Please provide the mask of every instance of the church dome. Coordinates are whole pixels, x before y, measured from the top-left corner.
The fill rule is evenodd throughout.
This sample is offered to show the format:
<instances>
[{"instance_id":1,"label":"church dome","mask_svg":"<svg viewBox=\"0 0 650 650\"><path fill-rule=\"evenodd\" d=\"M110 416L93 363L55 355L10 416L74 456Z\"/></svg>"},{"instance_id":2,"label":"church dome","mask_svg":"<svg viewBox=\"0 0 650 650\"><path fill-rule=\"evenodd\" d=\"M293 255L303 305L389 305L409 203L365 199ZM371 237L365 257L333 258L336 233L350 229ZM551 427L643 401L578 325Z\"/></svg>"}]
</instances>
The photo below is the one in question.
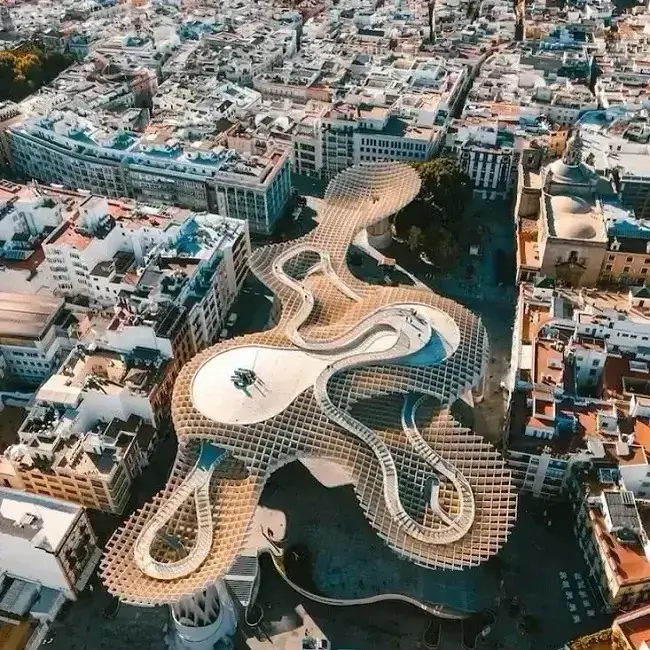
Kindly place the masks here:
<instances>
[{"instance_id":1,"label":"church dome","mask_svg":"<svg viewBox=\"0 0 650 650\"><path fill-rule=\"evenodd\" d=\"M566 196L560 195L558 196L553 196L551 200L554 213L558 215L563 214L573 215L588 214L592 211L590 204L582 198L574 196Z\"/></svg>"},{"instance_id":2,"label":"church dome","mask_svg":"<svg viewBox=\"0 0 650 650\"><path fill-rule=\"evenodd\" d=\"M592 224L582 222L570 221L566 217L556 222L556 228L557 236L563 239L580 239L587 240L595 238L597 234L596 230Z\"/></svg>"},{"instance_id":3,"label":"church dome","mask_svg":"<svg viewBox=\"0 0 650 650\"><path fill-rule=\"evenodd\" d=\"M575 184L583 184L589 180L590 173L587 167L581 163L576 165L569 165L562 159L558 159L549 165L548 169L552 174L552 179L554 183Z\"/></svg>"},{"instance_id":4,"label":"church dome","mask_svg":"<svg viewBox=\"0 0 650 650\"><path fill-rule=\"evenodd\" d=\"M554 236L564 239L574 239L591 240L598 236L597 226L598 216L594 213L593 206L588 202L580 197L568 195L550 196L550 210L552 217Z\"/></svg>"},{"instance_id":5,"label":"church dome","mask_svg":"<svg viewBox=\"0 0 650 650\"><path fill-rule=\"evenodd\" d=\"M546 174L550 175L550 179L553 183L563 185L582 185L589 184L592 178L592 174L588 168L582 163L583 143L582 138L577 130L567 141L563 156L549 165L546 169Z\"/></svg>"}]
</instances>

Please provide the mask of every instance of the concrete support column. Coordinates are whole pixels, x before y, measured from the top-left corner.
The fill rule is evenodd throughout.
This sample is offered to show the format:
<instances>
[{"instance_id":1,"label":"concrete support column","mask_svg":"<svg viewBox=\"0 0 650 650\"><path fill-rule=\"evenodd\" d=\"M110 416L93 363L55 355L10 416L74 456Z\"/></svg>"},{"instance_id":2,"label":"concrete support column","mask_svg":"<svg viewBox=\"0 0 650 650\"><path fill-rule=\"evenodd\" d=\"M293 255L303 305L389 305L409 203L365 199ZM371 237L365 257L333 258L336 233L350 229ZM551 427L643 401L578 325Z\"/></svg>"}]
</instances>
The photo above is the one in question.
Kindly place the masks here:
<instances>
[{"instance_id":1,"label":"concrete support column","mask_svg":"<svg viewBox=\"0 0 650 650\"><path fill-rule=\"evenodd\" d=\"M231 637L235 634L237 626L237 611L229 591L224 581L220 580L203 591L184 598L180 601L170 606L173 624L173 632L172 645L173 650L213 650L217 643L221 643L220 647L227 648L231 646Z\"/></svg>"},{"instance_id":2,"label":"concrete support column","mask_svg":"<svg viewBox=\"0 0 650 650\"><path fill-rule=\"evenodd\" d=\"M372 225L367 228L368 238L368 243L374 248L378 250L386 249L390 244L392 239L390 218L386 218Z\"/></svg>"}]
</instances>

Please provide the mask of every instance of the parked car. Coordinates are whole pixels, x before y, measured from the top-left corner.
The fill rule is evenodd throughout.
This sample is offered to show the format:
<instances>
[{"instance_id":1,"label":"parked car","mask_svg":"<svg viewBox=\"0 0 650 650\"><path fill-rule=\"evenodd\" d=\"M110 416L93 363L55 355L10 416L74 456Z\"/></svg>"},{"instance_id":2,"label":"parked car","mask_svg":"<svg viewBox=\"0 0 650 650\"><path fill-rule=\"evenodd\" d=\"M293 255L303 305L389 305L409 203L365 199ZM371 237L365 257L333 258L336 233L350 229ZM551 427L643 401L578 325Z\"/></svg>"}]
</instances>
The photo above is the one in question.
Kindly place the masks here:
<instances>
[{"instance_id":1,"label":"parked car","mask_svg":"<svg viewBox=\"0 0 650 650\"><path fill-rule=\"evenodd\" d=\"M230 327L234 326L237 321L238 317L238 313L233 312L228 316L227 323L228 327Z\"/></svg>"}]
</instances>

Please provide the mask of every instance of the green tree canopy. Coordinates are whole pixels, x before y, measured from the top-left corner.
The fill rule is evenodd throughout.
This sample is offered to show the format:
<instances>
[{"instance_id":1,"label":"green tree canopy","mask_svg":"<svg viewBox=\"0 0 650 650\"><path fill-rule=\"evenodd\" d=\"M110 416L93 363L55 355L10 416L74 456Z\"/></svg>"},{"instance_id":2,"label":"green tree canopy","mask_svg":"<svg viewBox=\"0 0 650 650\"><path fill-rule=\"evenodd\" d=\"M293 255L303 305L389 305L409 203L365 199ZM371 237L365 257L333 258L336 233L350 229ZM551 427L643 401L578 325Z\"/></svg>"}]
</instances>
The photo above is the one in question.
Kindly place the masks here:
<instances>
[{"instance_id":1,"label":"green tree canopy","mask_svg":"<svg viewBox=\"0 0 650 650\"><path fill-rule=\"evenodd\" d=\"M73 61L68 55L57 52L46 54L36 44L22 45L16 49L0 51L0 100L9 100L19 101L45 84L51 81Z\"/></svg>"},{"instance_id":2,"label":"green tree canopy","mask_svg":"<svg viewBox=\"0 0 650 650\"><path fill-rule=\"evenodd\" d=\"M471 196L471 180L460 168L456 160L448 157L440 157L416 165L422 180L422 187L420 195L430 203L439 207L445 213L449 215L464 211Z\"/></svg>"},{"instance_id":3,"label":"green tree canopy","mask_svg":"<svg viewBox=\"0 0 650 650\"><path fill-rule=\"evenodd\" d=\"M398 236L405 240L413 251L424 251L438 268L445 270L453 265L458 256L458 238L464 227L464 215L472 194L471 179L461 170L454 158L442 157L414 165L422 179L421 189L417 197L396 216L395 227Z\"/></svg>"}]
</instances>

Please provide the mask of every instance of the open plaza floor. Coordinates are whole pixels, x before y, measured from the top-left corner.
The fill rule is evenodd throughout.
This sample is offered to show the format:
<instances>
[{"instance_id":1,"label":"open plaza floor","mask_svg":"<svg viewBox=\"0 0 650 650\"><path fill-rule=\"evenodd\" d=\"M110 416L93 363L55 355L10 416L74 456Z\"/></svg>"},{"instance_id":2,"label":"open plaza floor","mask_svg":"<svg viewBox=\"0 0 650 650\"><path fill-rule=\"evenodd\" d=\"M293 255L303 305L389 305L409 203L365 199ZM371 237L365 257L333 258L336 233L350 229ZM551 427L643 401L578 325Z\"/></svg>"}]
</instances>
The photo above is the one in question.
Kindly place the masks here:
<instances>
[{"instance_id":1,"label":"open plaza floor","mask_svg":"<svg viewBox=\"0 0 650 650\"><path fill-rule=\"evenodd\" d=\"M447 596L455 591L454 598L476 603L475 589L483 590L481 600L496 616L490 632L476 647L506 650L556 650L569 640L610 625L611 617L602 611L602 605L587 578L587 570L572 532L568 505L550 504L525 496L521 499L518 520L507 544L496 559L477 570L482 578L469 580L473 570L459 572L418 570L389 551L370 528L358 510L351 486L324 487L298 462L279 471L262 496L263 507L283 510L287 521L288 541L307 545L313 561L313 581L321 593L335 597L356 597L398 589ZM266 620L271 626L293 616L295 603L299 601L304 610L301 617L326 633L331 627L330 618L339 621L331 640L334 648L355 648L359 650L394 648L384 607L325 608L295 595L287 600L287 609L270 595L265 571L259 602L268 609ZM413 607L406 607L412 617L403 636L403 648L417 648L429 620L427 615ZM384 629L385 637L379 636L370 643L361 644L357 636L339 622L354 620L362 628L357 612L362 609L370 630ZM454 648L459 636L459 624L443 621L440 649ZM258 640L251 648L274 647L272 634L267 646ZM401 609L402 605L388 604L386 608Z\"/></svg>"}]
</instances>

